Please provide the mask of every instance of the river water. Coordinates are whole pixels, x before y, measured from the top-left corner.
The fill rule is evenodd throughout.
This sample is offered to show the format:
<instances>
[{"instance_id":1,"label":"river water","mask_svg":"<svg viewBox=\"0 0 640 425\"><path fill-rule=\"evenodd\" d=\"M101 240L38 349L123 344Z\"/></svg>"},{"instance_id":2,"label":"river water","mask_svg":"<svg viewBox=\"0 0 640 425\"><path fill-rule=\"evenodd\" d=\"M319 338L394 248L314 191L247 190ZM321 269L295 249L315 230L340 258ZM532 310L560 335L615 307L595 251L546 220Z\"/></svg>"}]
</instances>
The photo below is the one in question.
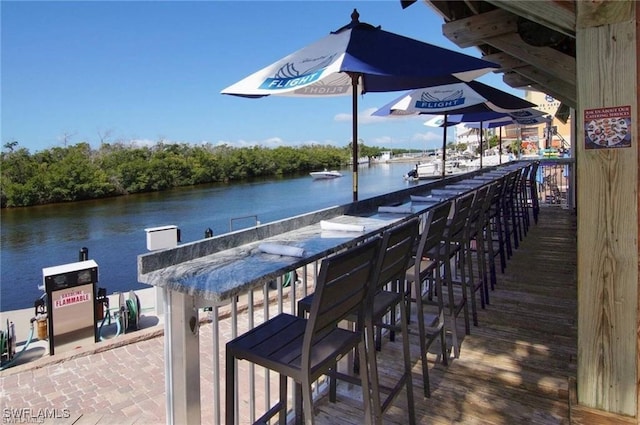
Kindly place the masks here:
<instances>
[{"instance_id":1,"label":"river water","mask_svg":"<svg viewBox=\"0 0 640 425\"><path fill-rule=\"evenodd\" d=\"M33 307L34 301L42 295L42 268L78 261L80 249L88 248L89 258L95 260L99 267L98 286L107 288L107 294L149 287L137 282L137 255L147 252L145 228L174 224L181 229L181 243L202 239L208 227L216 236L230 230L230 219L255 215L260 222L264 223L319 209L352 202L352 179L350 169L341 170L345 177L328 180L314 180L308 175L290 178L272 179L241 183L205 185L149 194L139 194L107 199L14 209L3 209L1 213L0 294L0 311ZM364 199L418 184L405 182L402 177L411 167L410 163L360 165L359 172L359 199ZM255 225L255 217L233 221L233 230Z\"/></svg>"}]
</instances>

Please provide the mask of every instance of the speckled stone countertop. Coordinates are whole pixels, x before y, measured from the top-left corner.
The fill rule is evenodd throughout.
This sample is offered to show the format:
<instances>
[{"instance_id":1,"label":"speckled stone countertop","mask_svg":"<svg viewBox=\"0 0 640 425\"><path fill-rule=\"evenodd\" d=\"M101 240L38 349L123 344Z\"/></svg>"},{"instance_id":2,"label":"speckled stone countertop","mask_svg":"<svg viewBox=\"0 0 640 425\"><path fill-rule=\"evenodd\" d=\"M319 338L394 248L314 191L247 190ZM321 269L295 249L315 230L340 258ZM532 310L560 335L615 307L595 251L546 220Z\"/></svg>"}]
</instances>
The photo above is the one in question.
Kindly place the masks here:
<instances>
[{"instance_id":1,"label":"speckled stone countertop","mask_svg":"<svg viewBox=\"0 0 640 425\"><path fill-rule=\"evenodd\" d=\"M412 214L393 214L381 213L366 217L345 215L333 217L329 220L334 223L361 225L365 228L364 232L323 231L318 222L267 238L247 243L155 270L138 276L146 283L185 293L217 303L221 303L292 270L372 236L408 217L414 216L428 208L429 204L425 203ZM258 246L266 242L301 248L305 253L300 257L263 253Z\"/></svg>"},{"instance_id":2,"label":"speckled stone countertop","mask_svg":"<svg viewBox=\"0 0 640 425\"><path fill-rule=\"evenodd\" d=\"M410 202L410 195L431 195L434 189L444 189L447 184L454 184L478 173L473 173L455 178L449 178L399 191L351 204L326 209L227 234L182 245L175 248L156 251L138 256L138 281L144 283L191 295L209 301L213 304L223 304L233 297L272 280L288 272L380 233L385 229L406 219L422 214L440 200L442 195L433 202ZM285 256L265 253L259 249L260 244L267 242L304 249L304 254L300 257ZM329 232L321 230L320 223L323 219L337 223L364 225L365 232ZM377 213L378 206L389 206L412 210L409 214ZM464 191L459 189L453 192L449 191L447 198Z\"/></svg>"}]
</instances>

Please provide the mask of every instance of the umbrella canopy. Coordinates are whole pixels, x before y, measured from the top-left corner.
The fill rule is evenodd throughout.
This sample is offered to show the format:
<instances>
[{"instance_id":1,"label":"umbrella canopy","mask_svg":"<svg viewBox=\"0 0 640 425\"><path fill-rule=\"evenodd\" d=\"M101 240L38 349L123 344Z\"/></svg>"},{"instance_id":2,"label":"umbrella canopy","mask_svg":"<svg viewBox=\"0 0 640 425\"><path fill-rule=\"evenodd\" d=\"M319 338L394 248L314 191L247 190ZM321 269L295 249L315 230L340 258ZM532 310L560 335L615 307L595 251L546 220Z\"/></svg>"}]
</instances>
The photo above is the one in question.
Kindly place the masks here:
<instances>
[{"instance_id":1,"label":"umbrella canopy","mask_svg":"<svg viewBox=\"0 0 640 425\"><path fill-rule=\"evenodd\" d=\"M359 22L359 13L354 9L351 23L330 34L316 42L291 54L224 89L220 93L254 98L275 95L284 96L317 97L352 95L353 123L352 130L353 200L357 201L357 97L358 93L398 91L443 84L461 80L468 81L497 68L496 64L386 31L368 24Z\"/></svg>"},{"instance_id":2,"label":"umbrella canopy","mask_svg":"<svg viewBox=\"0 0 640 425\"><path fill-rule=\"evenodd\" d=\"M469 128L480 128L480 148L482 153L482 130L486 128L493 128L502 127L508 125L527 125L548 124L551 122L551 118L540 111L532 108L528 108L517 111L511 111L510 113L492 112L470 113L445 116L441 115L437 115L425 122L424 125L435 127L453 126L462 123ZM499 145L499 150L502 151L502 136L500 130ZM482 154L481 152L480 165L482 168ZM499 161L501 164L501 156Z\"/></svg>"},{"instance_id":3,"label":"umbrella canopy","mask_svg":"<svg viewBox=\"0 0 640 425\"><path fill-rule=\"evenodd\" d=\"M498 118L509 112L515 113L529 109L537 105L526 100L477 81L458 81L442 85L421 88L405 94L388 103L373 113L374 116L433 114L444 114L443 124L438 126L443 126L443 178L446 161L446 126L457 124L461 121L449 120L450 114L474 114L474 121L480 121Z\"/></svg>"},{"instance_id":4,"label":"umbrella canopy","mask_svg":"<svg viewBox=\"0 0 640 425\"><path fill-rule=\"evenodd\" d=\"M467 121L463 120L458 122L464 122L466 127L473 128L495 128L510 125L530 125L547 124L551 122L551 118L541 115L541 116L525 118L517 118L509 116L501 118L485 121ZM450 118L454 120L458 117L454 116Z\"/></svg>"},{"instance_id":5,"label":"umbrella canopy","mask_svg":"<svg viewBox=\"0 0 640 425\"><path fill-rule=\"evenodd\" d=\"M460 81L447 84L417 89L403 95L388 103L376 111L372 115L377 116L400 115L431 114L460 114L471 113L478 114L487 113L486 117L479 115L476 121L485 119L499 118L492 113L507 113L534 107L536 105L526 100L477 81Z\"/></svg>"},{"instance_id":6,"label":"umbrella canopy","mask_svg":"<svg viewBox=\"0 0 640 425\"><path fill-rule=\"evenodd\" d=\"M453 126L462 123L471 128L495 128L513 124L528 125L536 125L550 122L550 118L546 117L544 113L538 110L531 108L508 112L481 112L477 113L447 114L447 126ZM444 115L436 115L424 122L424 125L434 127L442 127L444 124Z\"/></svg>"}]
</instances>

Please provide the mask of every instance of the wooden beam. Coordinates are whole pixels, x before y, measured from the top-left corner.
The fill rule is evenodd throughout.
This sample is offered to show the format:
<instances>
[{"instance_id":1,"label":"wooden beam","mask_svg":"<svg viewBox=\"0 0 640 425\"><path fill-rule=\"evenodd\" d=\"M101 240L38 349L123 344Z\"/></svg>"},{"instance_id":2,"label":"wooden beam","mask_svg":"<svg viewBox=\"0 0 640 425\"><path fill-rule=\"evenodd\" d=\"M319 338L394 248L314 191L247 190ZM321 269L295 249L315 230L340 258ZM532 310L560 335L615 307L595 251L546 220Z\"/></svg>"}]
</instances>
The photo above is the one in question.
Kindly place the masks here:
<instances>
[{"instance_id":1,"label":"wooden beam","mask_svg":"<svg viewBox=\"0 0 640 425\"><path fill-rule=\"evenodd\" d=\"M502 67L493 72L506 72L514 69L520 67L529 65L527 63L508 54L504 52L495 53L493 54L485 55L481 58L483 59L500 65Z\"/></svg>"},{"instance_id":2,"label":"wooden beam","mask_svg":"<svg viewBox=\"0 0 640 425\"><path fill-rule=\"evenodd\" d=\"M565 82L552 75L532 66L527 66L514 69L514 72L519 74L533 81L541 86L546 88L546 92L550 93L552 91L557 94L559 94L562 99L570 100L569 104L576 105L577 93L575 82Z\"/></svg>"},{"instance_id":3,"label":"wooden beam","mask_svg":"<svg viewBox=\"0 0 640 425\"><path fill-rule=\"evenodd\" d=\"M503 74L503 81L508 85L514 88L525 88L537 83L528 78L527 78L520 74L515 72L507 72Z\"/></svg>"},{"instance_id":4,"label":"wooden beam","mask_svg":"<svg viewBox=\"0 0 640 425\"><path fill-rule=\"evenodd\" d=\"M563 103L575 109L577 107L577 103L575 97L570 98L561 93L556 92L552 88L546 87L516 72L508 72L503 75L503 81L508 85L514 88L532 88L543 93L549 94Z\"/></svg>"},{"instance_id":5,"label":"wooden beam","mask_svg":"<svg viewBox=\"0 0 640 425\"><path fill-rule=\"evenodd\" d=\"M505 34L512 33L517 31L516 16L506 11L497 8L496 10L467 18L457 20L442 24L443 35L460 47L469 47L484 44L482 40Z\"/></svg>"},{"instance_id":6,"label":"wooden beam","mask_svg":"<svg viewBox=\"0 0 640 425\"><path fill-rule=\"evenodd\" d=\"M624 1L588 2L578 9L579 13L576 19L576 26L580 28L586 28L628 21L634 18L635 13L634 2L629 0Z\"/></svg>"},{"instance_id":7,"label":"wooden beam","mask_svg":"<svg viewBox=\"0 0 640 425\"><path fill-rule=\"evenodd\" d=\"M565 82L571 82L575 85L576 77L576 63L574 58L549 47L538 47L530 46L524 43L517 33L507 34L485 39L484 42L514 57L532 65L537 68L546 70L547 74L551 74Z\"/></svg>"},{"instance_id":8,"label":"wooden beam","mask_svg":"<svg viewBox=\"0 0 640 425\"><path fill-rule=\"evenodd\" d=\"M638 126L631 125L629 129L632 144L628 147L596 149L586 149L584 110L623 106L630 106L632 125L638 118L637 75L638 36L636 19L577 29L578 87L579 100L576 152L578 175L577 211L578 225L577 243L578 261L578 368L577 373L578 399L579 405L638 418L638 354L637 350L638 334L637 322L639 281L638 216ZM590 8L597 3L578 1L576 5L579 17L590 13ZM616 2L606 1L601 4L617 10Z\"/></svg>"},{"instance_id":9,"label":"wooden beam","mask_svg":"<svg viewBox=\"0 0 640 425\"><path fill-rule=\"evenodd\" d=\"M498 0L487 0L487 2L493 4L499 8L532 21L569 36L575 39L575 31L576 21L575 14L558 3L551 1L538 1L540 0L528 1Z\"/></svg>"}]
</instances>

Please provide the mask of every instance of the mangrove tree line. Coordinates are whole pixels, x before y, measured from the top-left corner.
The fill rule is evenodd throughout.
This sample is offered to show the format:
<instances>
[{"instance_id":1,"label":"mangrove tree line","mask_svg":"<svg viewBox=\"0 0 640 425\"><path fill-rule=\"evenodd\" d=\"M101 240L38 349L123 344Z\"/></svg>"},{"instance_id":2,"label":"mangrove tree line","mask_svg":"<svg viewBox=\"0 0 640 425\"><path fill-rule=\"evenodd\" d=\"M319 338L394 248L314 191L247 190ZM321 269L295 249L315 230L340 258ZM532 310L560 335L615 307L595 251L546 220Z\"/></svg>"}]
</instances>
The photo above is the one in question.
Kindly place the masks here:
<instances>
[{"instance_id":1,"label":"mangrove tree line","mask_svg":"<svg viewBox=\"0 0 640 425\"><path fill-rule=\"evenodd\" d=\"M257 177L299 174L326 168L337 168L349 162L351 151L350 146L342 148L326 145L269 148L257 146L237 148L226 145L194 145L183 143L158 143L152 146L138 146L122 143L104 143L97 149L93 149L87 142L65 147L56 147L34 153L23 147L19 147L17 141L5 144L1 155L0 196L2 207L17 207L100 198L142 192L159 191L177 187L216 182L225 182ZM376 156L382 149L359 145L361 155Z\"/></svg>"}]
</instances>

